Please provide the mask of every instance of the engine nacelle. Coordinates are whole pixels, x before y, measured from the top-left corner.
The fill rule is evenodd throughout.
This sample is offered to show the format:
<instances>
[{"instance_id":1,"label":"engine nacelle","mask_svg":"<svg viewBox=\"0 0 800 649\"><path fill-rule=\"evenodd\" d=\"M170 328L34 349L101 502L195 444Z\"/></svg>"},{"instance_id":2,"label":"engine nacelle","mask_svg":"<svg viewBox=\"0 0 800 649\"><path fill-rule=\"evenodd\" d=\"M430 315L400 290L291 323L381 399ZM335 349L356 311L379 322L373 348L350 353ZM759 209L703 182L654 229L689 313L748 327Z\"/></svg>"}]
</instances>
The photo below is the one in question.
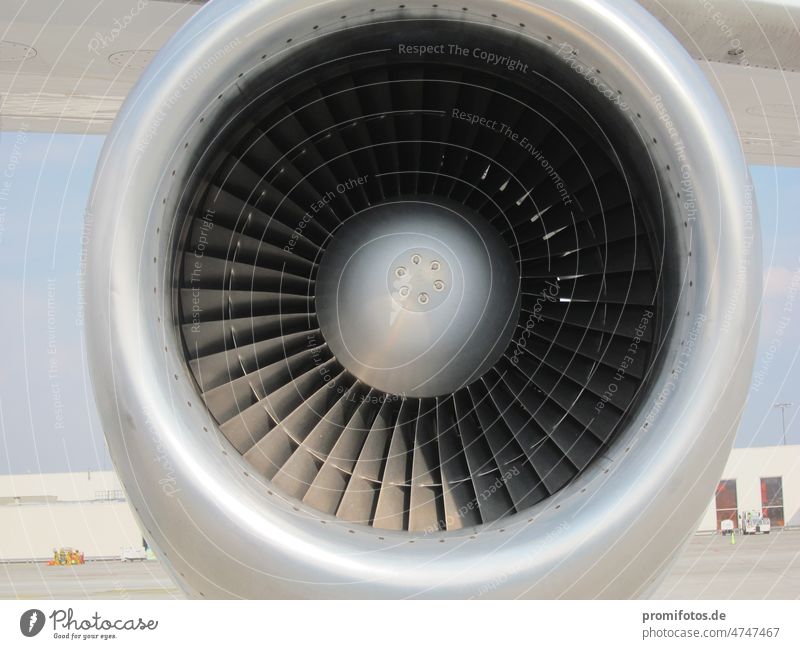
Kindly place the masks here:
<instances>
[{"instance_id":1,"label":"engine nacelle","mask_svg":"<svg viewBox=\"0 0 800 649\"><path fill-rule=\"evenodd\" d=\"M727 115L693 60L658 22L634 2L573 0L376 3L226 0L207 4L160 52L123 105L100 159L90 209L88 347L97 401L115 467L146 534L185 592L198 597L633 597L647 595L695 527L716 485L733 442L750 379L757 335L760 276L758 227L746 165Z\"/></svg>"}]
</instances>

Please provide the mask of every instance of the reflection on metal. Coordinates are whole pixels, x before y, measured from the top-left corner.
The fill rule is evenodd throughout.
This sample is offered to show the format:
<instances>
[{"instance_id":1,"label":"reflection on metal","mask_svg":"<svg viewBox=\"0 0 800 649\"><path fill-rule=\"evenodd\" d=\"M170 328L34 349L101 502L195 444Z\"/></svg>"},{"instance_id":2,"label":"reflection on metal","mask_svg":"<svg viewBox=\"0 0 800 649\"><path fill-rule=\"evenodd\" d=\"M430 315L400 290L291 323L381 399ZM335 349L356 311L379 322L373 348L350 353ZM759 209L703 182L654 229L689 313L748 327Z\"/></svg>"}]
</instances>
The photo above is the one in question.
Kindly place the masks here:
<instances>
[{"instance_id":1,"label":"reflection on metal","mask_svg":"<svg viewBox=\"0 0 800 649\"><path fill-rule=\"evenodd\" d=\"M314 296L322 334L335 356L350 373L368 385L391 394L412 397L447 396L485 375L506 349L520 316L521 277L509 248L495 228L477 214L469 216L463 204L441 205L424 200L398 199L362 210L334 232L321 261Z\"/></svg>"},{"instance_id":2,"label":"reflection on metal","mask_svg":"<svg viewBox=\"0 0 800 649\"><path fill-rule=\"evenodd\" d=\"M89 278L89 341L97 399L115 465L143 526L186 592L199 597L631 597L648 593L705 508L730 449L752 366L759 286L758 227L741 150L723 109L696 65L661 25L635 3L550 0L534 6L490 0L424 9L339 1L334 7L279 1L210 3L162 50L126 103L107 141L93 191Z\"/></svg>"}]
</instances>

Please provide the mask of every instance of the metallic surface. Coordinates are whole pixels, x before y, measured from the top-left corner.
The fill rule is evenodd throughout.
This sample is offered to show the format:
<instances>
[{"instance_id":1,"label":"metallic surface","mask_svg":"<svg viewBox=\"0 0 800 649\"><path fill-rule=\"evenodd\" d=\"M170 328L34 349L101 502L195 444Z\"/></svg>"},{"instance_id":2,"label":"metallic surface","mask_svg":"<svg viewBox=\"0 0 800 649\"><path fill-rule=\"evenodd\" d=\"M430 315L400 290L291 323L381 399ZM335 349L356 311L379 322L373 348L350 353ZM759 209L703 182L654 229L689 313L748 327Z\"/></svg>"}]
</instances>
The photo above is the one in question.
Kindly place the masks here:
<instances>
[{"instance_id":1,"label":"metallic surface","mask_svg":"<svg viewBox=\"0 0 800 649\"><path fill-rule=\"evenodd\" d=\"M353 29L346 40L337 32L292 50L291 69L264 65L240 85L239 106L224 126L209 125L221 146L196 144L204 152L183 192L192 200L176 213L175 311L188 366L203 401L227 441L282 496L342 521L388 529L433 533L493 524L553 496L606 452L640 402L672 308L677 278L662 272L661 210L653 199L658 178L639 169L649 154L630 127L608 117L604 98L593 96L552 52L479 25L429 20L396 21L389 33L379 21ZM432 33L449 46L423 58L404 50ZM510 70L463 57L471 49L515 61ZM455 270L457 300L448 300ZM388 359L400 367L382 370ZM536 85L536 74L552 83ZM274 91L259 91L282 80Z\"/></svg>"},{"instance_id":2,"label":"metallic surface","mask_svg":"<svg viewBox=\"0 0 800 649\"><path fill-rule=\"evenodd\" d=\"M316 303L321 329L336 358L353 374L369 385L392 394L419 397L452 393L475 380L494 364L507 345L519 315L520 288L519 274L507 245L483 219L463 213L463 206L449 206L413 201L377 205L347 222L337 234L320 262Z\"/></svg>"},{"instance_id":3,"label":"metallic surface","mask_svg":"<svg viewBox=\"0 0 800 649\"><path fill-rule=\"evenodd\" d=\"M271 65L280 62L287 39L313 38L315 24L330 30L353 28L363 21L399 19L395 5L369 14L363 2L221 2L208 5L160 52L126 102L110 134L98 168L90 211L97 217L90 244L88 340L97 400L115 466L139 518L181 586L194 597L636 597L650 590L705 508L732 444L753 361L760 280L758 229L744 161L734 132L714 92L684 49L655 19L634 3L549 0L533 4L487 0L471 3L466 17L460 5L440 1L437 17L493 24L519 38L570 42L584 65L626 99L620 120L640 113L639 129L659 167L671 220L667 225L678 252L669 270L681 276L678 316L673 323L665 362L652 382L648 399L606 456L559 493L526 513L504 519L503 527L430 535L358 529L329 521L281 499L229 449L199 401L171 324L171 223L163 221L179 198L180 180L189 174L196 155L192 144L210 137L199 117L226 111L238 93L237 80L266 55Z\"/></svg>"},{"instance_id":4,"label":"metallic surface","mask_svg":"<svg viewBox=\"0 0 800 649\"><path fill-rule=\"evenodd\" d=\"M800 532L789 529L767 535L741 537L733 547L726 537L714 534L695 534L654 593L656 599L690 600L735 599L759 600L763 599L790 600L797 597L797 583L800 577ZM45 599L66 600L85 599L98 600L181 599L185 596L172 582L160 562L137 562L123 563L115 562L92 562L66 570L45 570L35 563L5 564L5 578L0 585L0 599Z\"/></svg>"},{"instance_id":5,"label":"metallic surface","mask_svg":"<svg viewBox=\"0 0 800 649\"><path fill-rule=\"evenodd\" d=\"M531 43L511 43L497 32L473 25L418 20L395 23L390 34L377 22L356 28L347 40L335 33L292 51L293 77L277 91L253 94L251 89L268 86L292 71L270 65L241 84L240 105L258 107L232 114L217 151L210 141L184 193L193 199L174 219L186 231L176 246L175 295L186 359L202 400L225 438L279 494L314 508L320 514L380 528L435 532L496 522L516 512L524 512L561 489L608 449L636 400L661 336L665 290L658 284L662 246L653 241L660 210L647 198L658 179L638 180L639 160L648 154L617 122L598 114L605 130L591 129L585 88L570 78L572 72ZM403 350L425 351L426 321L435 323L452 284L453 255L414 247L420 235L439 248L448 240L467 262L489 242L509 269L472 274L461 324L398 378L414 387L435 372L464 372L471 384L427 399L384 391L351 373L358 369L337 335L337 315L323 303L338 302L341 283L351 343L380 358ZM488 74L479 59L465 64L463 55L417 59L400 51L427 33L467 50L481 41L484 50L532 62L582 99L531 84L530 76ZM482 309L489 281L518 278L521 296L514 342L508 345L507 318L482 317L481 337L464 349L464 314L467 334ZM413 296L403 320L422 325L391 330L362 326L361 321L381 323L380 301L396 288ZM648 325L632 366L615 379L630 343L628 338L646 313ZM507 120L505 133L470 124L459 115L486 112L488 120ZM492 368L479 367L481 349L501 352ZM546 134L538 159L521 145ZM356 256L357 273L347 266L350 244L367 254ZM608 408L595 412L605 392L617 389ZM341 260L346 277L324 260ZM557 184L543 165L566 176ZM473 232L454 215L469 214ZM379 244L362 247L359 232ZM558 188L570 186L569 202Z\"/></svg>"}]
</instances>

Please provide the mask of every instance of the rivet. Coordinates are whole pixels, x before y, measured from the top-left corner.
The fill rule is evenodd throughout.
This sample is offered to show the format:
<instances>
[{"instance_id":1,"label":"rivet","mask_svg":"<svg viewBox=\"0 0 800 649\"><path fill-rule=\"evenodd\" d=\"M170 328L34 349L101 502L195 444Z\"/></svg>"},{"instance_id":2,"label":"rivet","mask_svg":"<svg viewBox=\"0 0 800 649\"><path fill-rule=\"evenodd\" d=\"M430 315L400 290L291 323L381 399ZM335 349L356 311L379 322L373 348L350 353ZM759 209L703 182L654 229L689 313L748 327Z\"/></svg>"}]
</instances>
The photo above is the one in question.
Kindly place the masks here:
<instances>
[{"instance_id":1,"label":"rivet","mask_svg":"<svg viewBox=\"0 0 800 649\"><path fill-rule=\"evenodd\" d=\"M423 292L424 293L420 293L418 297L418 301L422 304L427 304L429 301L429 296L427 293Z\"/></svg>"}]
</instances>

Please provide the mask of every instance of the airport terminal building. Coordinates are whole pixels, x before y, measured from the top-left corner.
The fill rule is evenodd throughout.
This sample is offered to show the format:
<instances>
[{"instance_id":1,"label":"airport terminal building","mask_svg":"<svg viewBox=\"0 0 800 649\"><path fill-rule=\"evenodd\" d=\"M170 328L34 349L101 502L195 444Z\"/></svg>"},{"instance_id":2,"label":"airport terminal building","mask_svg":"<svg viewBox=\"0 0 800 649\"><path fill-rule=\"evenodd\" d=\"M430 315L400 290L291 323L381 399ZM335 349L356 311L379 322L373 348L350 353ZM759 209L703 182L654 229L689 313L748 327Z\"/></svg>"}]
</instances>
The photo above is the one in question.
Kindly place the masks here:
<instances>
[{"instance_id":1,"label":"airport terminal building","mask_svg":"<svg viewBox=\"0 0 800 649\"><path fill-rule=\"evenodd\" d=\"M125 547L142 546L143 540L115 472L91 472L0 476L0 528L7 532L0 536L0 561L45 560L51 558L55 548L68 547L82 551L87 558L118 558ZM711 495L709 505L698 526L698 532L710 532L719 529L721 521L727 519L737 520L740 513L759 512L771 519L773 530L785 527L800 527L800 445L733 449L715 494Z\"/></svg>"}]
</instances>

